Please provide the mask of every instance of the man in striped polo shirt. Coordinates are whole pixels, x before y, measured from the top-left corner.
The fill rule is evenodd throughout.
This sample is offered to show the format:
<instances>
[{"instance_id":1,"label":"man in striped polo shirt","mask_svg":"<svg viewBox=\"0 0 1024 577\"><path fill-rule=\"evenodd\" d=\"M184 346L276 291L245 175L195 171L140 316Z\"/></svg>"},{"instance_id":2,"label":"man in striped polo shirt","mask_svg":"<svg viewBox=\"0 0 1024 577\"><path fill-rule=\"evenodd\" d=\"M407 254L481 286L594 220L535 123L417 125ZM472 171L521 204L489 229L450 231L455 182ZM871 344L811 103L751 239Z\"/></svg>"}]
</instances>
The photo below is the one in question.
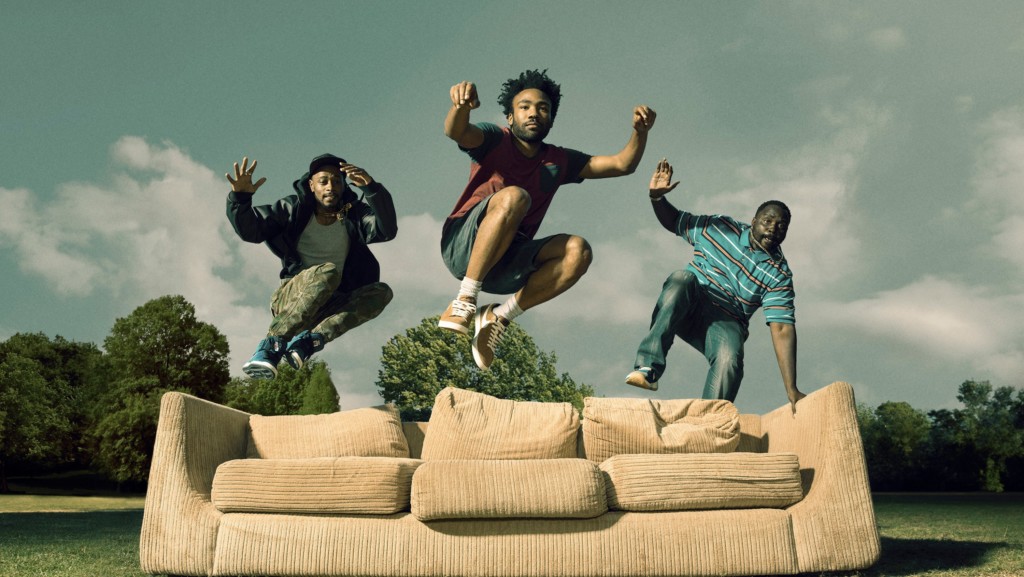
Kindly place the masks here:
<instances>
[{"instance_id":1,"label":"man in striped polo shirt","mask_svg":"<svg viewBox=\"0 0 1024 577\"><path fill-rule=\"evenodd\" d=\"M687 240L694 248L693 258L686 269L672 273L665 282L652 316L650 331L639 346L633 372L626 376L626 384L657 391L659 378L665 371L667 353L677 335L705 356L710 366L703 391L702 398L735 400L743 377L743 346L748 334L749 319L758 308L763 308L772 339L787 395L794 409L797 401L805 396L796 386L796 337L792 273L780 248L788 232L791 213L783 202L771 200L758 207L750 226L721 215L700 216L676 209L664 196L679 184L672 182L673 167L663 158L659 163L650 182L649 195L655 214L662 226Z\"/></svg>"}]
</instances>

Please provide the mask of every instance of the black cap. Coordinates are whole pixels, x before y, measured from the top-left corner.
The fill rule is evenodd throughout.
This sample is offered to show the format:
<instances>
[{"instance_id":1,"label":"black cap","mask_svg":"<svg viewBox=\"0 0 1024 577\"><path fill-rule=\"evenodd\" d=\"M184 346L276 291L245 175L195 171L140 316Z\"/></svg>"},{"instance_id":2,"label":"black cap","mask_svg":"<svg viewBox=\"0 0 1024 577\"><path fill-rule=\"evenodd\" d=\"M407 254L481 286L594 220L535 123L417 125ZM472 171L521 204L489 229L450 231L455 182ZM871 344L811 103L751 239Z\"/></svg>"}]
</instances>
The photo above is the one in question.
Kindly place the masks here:
<instances>
[{"instance_id":1,"label":"black cap","mask_svg":"<svg viewBox=\"0 0 1024 577\"><path fill-rule=\"evenodd\" d=\"M325 166L329 165L337 168L339 165L346 162L344 159L332 154L324 154L314 158L310 163L308 174L310 177Z\"/></svg>"}]
</instances>

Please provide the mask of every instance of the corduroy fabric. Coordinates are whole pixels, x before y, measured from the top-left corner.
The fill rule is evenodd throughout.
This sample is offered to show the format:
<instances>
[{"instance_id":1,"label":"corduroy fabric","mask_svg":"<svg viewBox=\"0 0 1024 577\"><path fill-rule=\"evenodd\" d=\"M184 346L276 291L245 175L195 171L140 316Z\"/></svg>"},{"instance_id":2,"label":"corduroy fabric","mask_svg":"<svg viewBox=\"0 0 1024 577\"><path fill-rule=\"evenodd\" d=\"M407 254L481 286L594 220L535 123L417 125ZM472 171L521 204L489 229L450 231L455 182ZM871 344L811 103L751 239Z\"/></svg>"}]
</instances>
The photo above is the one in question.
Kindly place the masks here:
<instances>
[{"instance_id":1,"label":"corduroy fabric","mask_svg":"<svg viewBox=\"0 0 1024 577\"><path fill-rule=\"evenodd\" d=\"M761 423L761 419L760 415L748 414L739 414L740 438L739 442L735 450L738 452L746 452L761 453L765 452L764 447L764 440Z\"/></svg>"},{"instance_id":2,"label":"corduroy fabric","mask_svg":"<svg viewBox=\"0 0 1024 577\"><path fill-rule=\"evenodd\" d=\"M805 498L787 510L792 516L801 572L837 571L870 566L876 562L880 554L880 540L869 487L862 443L857 423L853 388L846 382L837 382L812 393L797 403L795 414L787 404L761 417L769 452L795 452L799 454L805 489Z\"/></svg>"},{"instance_id":3,"label":"corduroy fabric","mask_svg":"<svg viewBox=\"0 0 1024 577\"><path fill-rule=\"evenodd\" d=\"M460 461L426 461L412 477L411 512L419 520L490 518L589 518L599 516L607 511L604 476L593 462L573 458L569 459Z\"/></svg>"},{"instance_id":4,"label":"corduroy fabric","mask_svg":"<svg viewBox=\"0 0 1024 577\"><path fill-rule=\"evenodd\" d=\"M335 458L292 459L245 459L228 461L219 466L213 481L212 500L217 509L224 512L390 514L408 509L413 473L422 461L410 459L382 457L341 457Z\"/></svg>"},{"instance_id":5,"label":"corduroy fabric","mask_svg":"<svg viewBox=\"0 0 1024 577\"><path fill-rule=\"evenodd\" d=\"M422 459L428 460L493 459L554 459L575 457L577 436L580 423L578 413L570 403L549 403L506 400L467 390L447 386L436 397L429 423L429 433L423 442Z\"/></svg>"},{"instance_id":6,"label":"corduroy fabric","mask_svg":"<svg viewBox=\"0 0 1024 577\"><path fill-rule=\"evenodd\" d=\"M141 568L148 573L207 575L213 570L215 548L221 514L209 501L214 473L219 463L244 456L246 448L248 414L177 392L168 392L162 397L139 545Z\"/></svg>"},{"instance_id":7,"label":"corduroy fabric","mask_svg":"<svg viewBox=\"0 0 1024 577\"><path fill-rule=\"evenodd\" d=\"M745 453L709 454L635 455L617 455L601 463L600 467L608 476L608 505L610 509L645 512L716 509L765 508L783 508L803 498L797 454L765 454Z\"/></svg>"},{"instance_id":8,"label":"corduroy fabric","mask_svg":"<svg viewBox=\"0 0 1024 577\"><path fill-rule=\"evenodd\" d=\"M251 436L247 454L248 458L288 459L351 456L409 458L409 451L398 410L393 404L355 409L328 414L317 415L251 416L250 421Z\"/></svg>"},{"instance_id":9,"label":"corduroy fabric","mask_svg":"<svg viewBox=\"0 0 1024 577\"><path fill-rule=\"evenodd\" d=\"M796 452L799 456L806 498L789 508L640 513L611 511L593 519L519 519L418 521L408 512L388 516L219 513L209 500L214 471L221 462L245 457L248 415L179 393L166 394L161 409L140 545L143 571L184 575L476 576L627 577L777 574L865 569L878 559L879 546L850 385L836 382L799 401L795 416L788 404L760 418L759 446L766 452Z\"/></svg>"},{"instance_id":10,"label":"corduroy fabric","mask_svg":"<svg viewBox=\"0 0 1024 577\"><path fill-rule=\"evenodd\" d=\"M426 433L427 426L427 422L402 422L403 432L407 440L409 449L409 458L420 459L422 454L422 448Z\"/></svg>"},{"instance_id":11,"label":"corduroy fabric","mask_svg":"<svg viewBox=\"0 0 1024 577\"><path fill-rule=\"evenodd\" d=\"M637 398L601 398L589 397L585 399L582 429L584 448L587 458L599 463L617 454L718 453L732 452L739 444L739 413L730 401L689 399L673 400L657 400Z\"/></svg>"},{"instance_id":12,"label":"corduroy fabric","mask_svg":"<svg viewBox=\"0 0 1024 577\"><path fill-rule=\"evenodd\" d=\"M214 575L287 575L409 577L659 577L786 574L797 572L791 524L785 510L757 509L661 513L610 512L592 519L514 519L438 521L423 523L407 512L385 517L355 516L340 517L240 514L226 514L222 522Z\"/></svg>"}]
</instances>

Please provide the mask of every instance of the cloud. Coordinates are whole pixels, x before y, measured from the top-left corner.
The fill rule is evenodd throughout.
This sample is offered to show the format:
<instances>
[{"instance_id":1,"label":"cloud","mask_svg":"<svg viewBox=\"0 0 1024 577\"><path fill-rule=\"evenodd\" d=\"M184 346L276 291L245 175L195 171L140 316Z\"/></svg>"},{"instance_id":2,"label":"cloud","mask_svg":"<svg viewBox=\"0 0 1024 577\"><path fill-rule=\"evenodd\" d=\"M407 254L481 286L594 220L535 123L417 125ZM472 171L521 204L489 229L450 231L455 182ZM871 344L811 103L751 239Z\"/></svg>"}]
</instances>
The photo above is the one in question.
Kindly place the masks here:
<instances>
[{"instance_id":1,"label":"cloud","mask_svg":"<svg viewBox=\"0 0 1024 577\"><path fill-rule=\"evenodd\" d=\"M1018 380L1024 369L1024 350L1019 346L1024 340L1024 326L1016 316L1006 312L1024 310L1024 294L999 295L984 287L946 280L930 275L901 288L880 292L873 296L849 302L824 302L816 310L819 322L853 328L871 335L912 345L931 357L950 359L969 363L976 371L988 371L1000 378L1010 381Z\"/></svg>"},{"instance_id":2,"label":"cloud","mask_svg":"<svg viewBox=\"0 0 1024 577\"><path fill-rule=\"evenodd\" d=\"M977 154L971 200L967 203L968 210L984 218L989 224L993 236L989 242L981 247L980 252L986 257L994 256L1007 262L1019 278L1024 276L1024 253L1021 249L1024 244L1024 107L1016 107L997 112L979 127L979 134L982 140Z\"/></svg>"},{"instance_id":3,"label":"cloud","mask_svg":"<svg viewBox=\"0 0 1024 577\"><path fill-rule=\"evenodd\" d=\"M793 217L790 233L783 247L793 269L799 291L824 292L864 265L858 257L861 243L856 231L858 222L862 217L855 201L858 183L858 168L873 135L885 129L890 120L889 111L862 100L842 107L825 106L818 112L824 138L788 152L783 152L764 162L740 167L738 174L746 186L699 200L695 208L701 212L719 212L732 215L744 221L753 216L753 211L761 202L771 199L781 200L791 207Z\"/></svg>"},{"instance_id":4,"label":"cloud","mask_svg":"<svg viewBox=\"0 0 1024 577\"><path fill-rule=\"evenodd\" d=\"M265 330L265 309L243 303L248 287L259 285L268 298L275 285L276 260L262 247L244 246L236 238L224 216L224 186L219 177L170 143L153 145L138 137L124 136L111 147L111 155L117 171L107 184L72 182L59 185L53 197L45 200L26 190L0 190L0 202L6 207L0 220L0 241L13 246L20 268L47 281L57 293L81 299L103 291L137 306L165 294L181 294L195 305L198 317L217 326L227 336L234 351L243 340L245 350L252 346L248 341ZM247 249L261 248L262 257Z\"/></svg>"}]
</instances>

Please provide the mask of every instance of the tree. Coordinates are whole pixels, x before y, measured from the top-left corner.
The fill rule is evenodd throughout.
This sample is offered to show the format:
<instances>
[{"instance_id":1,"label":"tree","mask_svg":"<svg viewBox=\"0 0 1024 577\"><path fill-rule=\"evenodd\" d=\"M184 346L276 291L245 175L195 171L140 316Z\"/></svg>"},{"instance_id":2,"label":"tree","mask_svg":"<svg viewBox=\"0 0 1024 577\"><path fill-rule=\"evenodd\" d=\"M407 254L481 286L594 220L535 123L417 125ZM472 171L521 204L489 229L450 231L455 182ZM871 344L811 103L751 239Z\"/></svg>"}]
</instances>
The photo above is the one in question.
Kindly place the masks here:
<instances>
[{"instance_id":1,"label":"tree","mask_svg":"<svg viewBox=\"0 0 1024 577\"><path fill-rule=\"evenodd\" d=\"M186 391L199 397L218 402L222 400L224 386L229 379L228 358L229 350L226 338L212 325L196 319L194 306L180 295L159 297L139 307L126 317L117 319L104 344L115 378L129 378L154 377L164 389Z\"/></svg>"},{"instance_id":2,"label":"tree","mask_svg":"<svg viewBox=\"0 0 1024 577\"><path fill-rule=\"evenodd\" d=\"M1005 475L1007 462L1011 458L1024 455L1024 431L1016 426L1017 410L1013 397L1014 390L1010 387L1001 387L993 390L992 385L987 381L978 382L970 380L961 384L958 397L965 409L957 412L962 424L961 432L966 442L972 444L985 458L985 463L979 474L983 488L988 491L1001 492L1004 488L1002 480Z\"/></svg>"},{"instance_id":3,"label":"tree","mask_svg":"<svg viewBox=\"0 0 1024 577\"><path fill-rule=\"evenodd\" d=\"M552 402L569 402L581 410L584 397L593 395L593 389L585 384L578 384L566 373L556 374L556 354L539 351L531 337L516 324L510 325L496 352L495 359L489 371L478 371L473 360L469 341L463 337L437 327L438 316L423 319L421 323L390 339L382 348L381 367L376 385L383 399L398 406L404 420L427 420L436 395L446 386L454 386L483 393L504 399Z\"/></svg>"},{"instance_id":4,"label":"tree","mask_svg":"<svg viewBox=\"0 0 1024 577\"><path fill-rule=\"evenodd\" d=\"M129 316L116 320L110 334L104 342L113 380L97 405L90 437L93 443L96 464L117 482L144 482L148 475L161 397L167 391L176 390L220 402L228 379L228 347L226 339L214 326L196 319L194 307L181 296L165 296L150 301L137 308Z\"/></svg>"},{"instance_id":5,"label":"tree","mask_svg":"<svg viewBox=\"0 0 1024 577\"><path fill-rule=\"evenodd\" d=\"M311 368L311 375L303 389L302 404L299 410L299 414L321 414L335 412L339 410L339 396L336 388L330 376L330 371L322 361L314 361L305 365L303 369Z\"/></svg>"},{"instance_id":6,"label":"tree","mask_svg":"<svg viewBox=\"0 0 1024 577\"><path fill-rule=\"evenodd\" d=\"M885 402L873 411L858 405L858 420L861 426L869 475L873 490L904 490L914 488L920 480L925 462L926 447L930 429L930 422L924 413L915 409L905 402Z\"/></svg>"},{"instance_id":7,"label":"tree","mask_svg":"<svg viewBox=\"0 0 1024 577\"><path fill-rule=\"evenodd\" d=\"M43 370L39 362L14 354L8 354L0 365L0 492L8 492L6 477L6 462L15 458L24 460L41 459L59 456L65 439L71 429L71 423L67 415L66 388L62 381L47 382L41 375Z\"/></svg>"},{"instance_id":8,"label":"tree","mask_svg":"<svg viewBox=\"0 0 1024 577\"><path fill-rule=\"evenodd\" d=\"M225 391L226 405L249 413L271 416L276 415L315 414L337 412L339 400L337 391L331 379L329 370L323 361L316 359L305 364L300 370L296 371L286 364L280 366L277 378L270 380L235 378L230 381Z\"/></svg>"},{"instance_id":9,"label":"tree","mask_svg":"<svg viewBox=\"0 0 1024 577\"><path fill-rule=\"evenodd\" d=\"M81 441L88 427L88 417L91 413L90 407L98 397L105 384L102 353L95 344L69 341L58 335L52 340L41 333L17 333L0 344L0 364L13 354L36 361L39 375L53 391L60 391L52 400L66 414L71 426L70 431L60 439L61 445L59 452L49 456L43 461L37 461L32 465L50 468L74 463L81 466L88 463L89 457L83 450Z\"/></svg>"}]
</instances>

